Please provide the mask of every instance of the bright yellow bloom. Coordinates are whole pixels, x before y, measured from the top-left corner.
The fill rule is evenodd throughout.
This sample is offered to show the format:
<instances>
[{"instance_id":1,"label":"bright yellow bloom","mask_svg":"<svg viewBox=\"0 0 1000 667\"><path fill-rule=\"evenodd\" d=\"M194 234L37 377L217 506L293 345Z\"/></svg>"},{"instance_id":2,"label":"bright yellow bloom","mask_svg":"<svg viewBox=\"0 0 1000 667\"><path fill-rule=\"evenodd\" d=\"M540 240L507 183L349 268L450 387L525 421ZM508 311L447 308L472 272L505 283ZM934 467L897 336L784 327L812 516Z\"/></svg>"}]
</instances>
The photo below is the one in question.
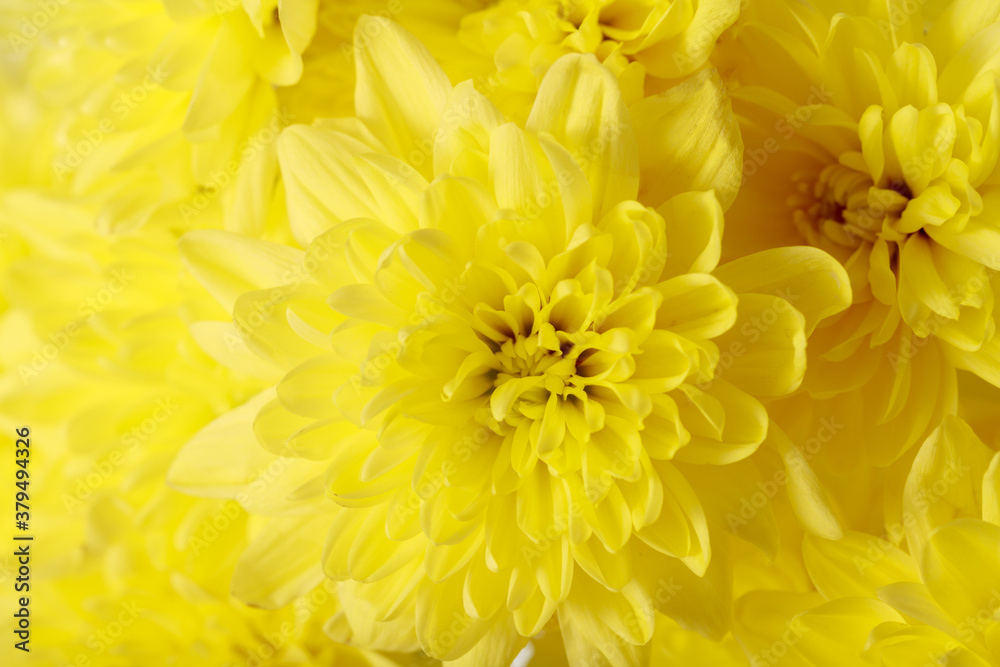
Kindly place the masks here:
<instances>
[{"instance_id":1,"label":"bright yellow bloom","mask_svg":"<svg viewBox=\"0 0 1000 667\"><path fill-rule=\"evenodd\" d=\"M803 545L804 561L818 593L757 592L745 596L738 605L735 633L749 655L762 665L780 659L780 664L820 667L849 664L895 667L929 664L965 665L983 667L1000 664L1000 474L1000 455L986 447L966 423L949 416L920 448L907 479L899 518L888 521L882 536L852 532L837 542L808 536Z\"/></svg>"},{"instance_id":2,"label":"bright yellow bloom","mask_svg":"<svg viewBox=\"0 0 1000 667\"><path fill-rule=\"evenodd\" d=\"M997 1L956 1L948 3L882 2L753 3L734 30L723 59L747 146L743 186L728 227L726 256L806 241L841 260L851 278L855 305L814 337L805 386L809 393L788 406L786 423L800 442L814 433L819 417L852 416L825 446L821 457L838 474L857 469L862 462L886 466L926 435L955 404L955 365L969 369L1000 385L1000 338L995 337L994 270L1000 267L999 184L1000 120Z\"/></svg>"},{"instance_id":3,"label":"bright yellow bloom","mask_svg":"<svg viewBox=\"0 0 1000 667\"><path fill-rule=\"evenodd\" d=\"M231 603L229 581L239 555L258 529L235 502L185 497L164 485L165 471L180 445L218 414L239 403L261 387L251 364L234 373L220 367L195 343L205 329L226 324L207 319L224 315L191 280L179 281L181 270L174 234L149 227L121 237L103 237L94 232L91 221L97 206L68 205L23 190L0 197L0 226L5 254L0 282L8 307L0 318L0 413L6 433L28 424L34 432L28 479L34 545L31 586L33 640L30 665L80 664L122 666L180 663L211 666L246 664L331 665L342 659L353 665L390 665L380 657L329 642L320 627L339 606L331 592L315 589L283 611L264 612ZM17 559L0 558L0 576L6 581L17 568ZM3 457L3 478L14 478L13 457ZM185 316L204 320L189 333Z\"/></svg>"},{"instance_id":4,"label":"bright yellow bloom","mask_svg":"<svg viewBox=\"0 0 1000 667\"><path fill-rule=\"evenodd\" d=\"M221 208L226 228L256 236L283 224L284 195L272 138L285 125L350 114L358 48L350 43L357 17L366 12L392 18L430 44L454 82L471 78L500 101L493 59L475 53L484 48L477 37L462 45L459 24L466 17L475 25L480 0L450 0L430 4L417 0L322 2L311 0L243 4L233 1L162 3L154 0L114 0L108 5L85 3L63 5L39 30L31 24L26 6L8 12L18 53L13 69L44 112L43 149L34 150L31 158L41 166L41 184L75 196L96 196L105 202L97 221L102 229L129 230L180 210L187 227L205 227ZM735 2L693 8L681 3L648 7L638 4L607 20L626 27L604 26L630 44L612 60L624 67L629 58L685 64L685 75L702 70L689 88L636 109L638 130L651 140L641 142L643 167L665 153L686 152L706 166L698 189L716 188L727 207L738 183L739 133L719 84L703 66L717 34L735 19ZM663 147L656 124L685 104L699 107L708 121L691 133L689 143ZM555 46L544 68L537 68L529 92L504 111L524 119L545 69L566 49ZM629 66L630 103L666 89L670 78L642 89L642 64ZM647 187L656 195L672 187L655 171ZM555 5L544 10L557 22ZM642 18L644 27L627 27Z\"/></svg>"},{"instance_id":5,"label":"bright yellow bloom","mask_svg":"<svg viewBox=\"0 0 1000 667\"><path fill-rule=\"evenodd\" d=\"M29 12L22 16L24 27L16 33L25 84L53 119L51 127L54 148L49 168L52 187L64 195L92 197L104 202L96 222L103 230L128 231L156 219L164 211L172 217L180 205L195 206L183 221L190 226L205 226L205 208L218 205L219 191L234 181L259 181L274 173L273 138L283 125L273 87L297 83L303 69L301 54L315 31L316 3L304 0L283 3L279 11L274 1L243 8L238 1L160 3L156 0L113 0L107 3L57 3L49 21L36 28ZM259 234L265 212L244 189L241 202L229 207L240 228Z\"/></svg>"},{"instance_id":6,"label":"bright yellow bloom","mask_svg":"<svg viewBox=\"0 0 1000 667\"><path fill-rule=\"evenodd\" d=\"M279 384L202 431L182 452L169 475L175 488L240 499L249 509L272 515L271 526L242 558L233 586L272 606L325 575L337 579L345 612L327 625L331 636L387 650L422 649L434 657L474 664L503 664L558 613L560 631L572 664L603 655L614 664L633 664L644 656L659 611L714 639L726 634L729 605L727 506L761 478L749 458L769 434L767 414L758 398L793 392L803 376L806 338L820 320L848 306L847 274L824 252L809 248L776 249L718 267L723 207L711 192L681 192L655 209L637 203L639 158L631 120L614 75L591 55L565 55L548 70L525 128L509 122L469 81L452 88L423 45L390 21L372 18L359 22L358 35L375 35L359 49L357 118L290 127L278 141L293 233L307 251L214 231L188 233L180 242L188 267L220 303L232 306L237 333L258 356L286 373ZM813 502L809 471L796 466L790 483L807 514ZM247 277L264 274L279 279L268 289L248 291ZM683 182L702 166L670 163ZM781 296L794 287L804 297L799 311Z\"/></svg>"},{"instance_id":7,"label":"bright yellow bloom","mask_svg":"<svg viewBox=\"0 0 1000 667\"><path fill-rule=\"evenodd\" d=\"M309 122L315 117L342 115L351 108L353 56L349 37L358 16L365 11L392 13L436 36L450 31L456 44L458 21L465 5L451 1L421 8L417 2L365 0L355 3L298 0L255 2L228 0L161 2L157 0L113 0L105 3L58 3L44 25L35 27L29 7L11 11L8 21L18 58L12 68L48 118L46 145L34 158L48 163L36 185L50 185L63 194L98 198L105 203L96 222L104 230L127 231L181 213L185 226L205 228L221 208L226 227L257 236L281 219L284 205L273 140L290 121Z\"/></svg>"},{"instance_id":8,"label":"bright yellow bloom","mask_svg":"<svg viewBox=\"0 0 1000 667\"><path fill-rule=\"evenodd\" d=\"M463 18L489 4L488 0L437 0L431 3L424 0L321 0L318 8L317 31L309 49L303 53L304 67L302 78L296 85L278 89L279 104L292 113L296 123L308 123L317 118L353 116L356 56L358 52L354 47L354 32L358 19L366 14L390 18L418 37L433 50L434 56L446 69L454 82L485 73L488 65L472 58L473 54L459 39L460 25Z\"/></svg>"},{"instance_id":9,"label":"bright yellow bloom","mask_svg":"<svg viewBox=\"0 0 1000 667\"><path fill-rule=\"evenodd\" d=\"M665 0L503 0L490 7L464 17L461 26L461 40L478 58L464 64L461 73L476 79L478 88L512 118L523 120L530 109L539 83L558 58L569 53L593 53L617 75L628 104L663 90L673 83L696 72L705 65L720 34L736 20L740 4L735 0L717 0L696 2ZM439 51L431 44L432 53Z\"/></svg>"}]
</instances>

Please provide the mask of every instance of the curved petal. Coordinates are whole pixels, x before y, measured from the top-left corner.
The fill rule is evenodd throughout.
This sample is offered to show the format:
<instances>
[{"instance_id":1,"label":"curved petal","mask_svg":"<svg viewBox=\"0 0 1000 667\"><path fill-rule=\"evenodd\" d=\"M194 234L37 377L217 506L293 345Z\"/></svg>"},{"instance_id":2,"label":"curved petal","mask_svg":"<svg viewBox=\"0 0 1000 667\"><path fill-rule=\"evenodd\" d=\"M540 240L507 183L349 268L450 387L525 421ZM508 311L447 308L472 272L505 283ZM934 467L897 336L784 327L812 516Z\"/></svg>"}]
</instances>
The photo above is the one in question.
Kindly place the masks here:
<instances>
[{"instance_id":1,"label":"curved petal","mask_svg":"<svg viewBox=\"0 0 1000 667\"><path fill-rule=\"evenodd\" d=\"M806 336L811 334L819 322L846 309L852 302L850 282L846 271L838 261L821 249L803 246L778 248L758 252L724 264L713 271L713 275L740 293L751 292L774 295L787 301L806 318Z\"/></svg>"},{"instance_id":2,"label":"curved petal","mask_svg":"<svg viewBox=\"0 0 1000 667\"><path fill-rule=\"evenodd\" d=\"M404 160L426 177L432 176L432 157L435 135L441 123L441 115L452 89L447 77L426 48L415 37L387 18L366 15L360 18L355 29L356 72L355 106L357 115L389 150L390 154Z\"/></svg>"},{"instance_id":3,"label":"curved petal","mask_svg":"<svg viewBox=\"0 0 1000 667\"><path fill-rule=\"evenodd\" d=\"M728 208L734 200L742 178L743 144L737 121L723 83L715 69L700 72L687 81L658 95L645 98L631 108L636 137L639 143L639 164L643 179L639 199L648 205L656 206L685 191L715 190L724 208Z\"/></svg>"},{"instance_id":4,"label":"curved petal","mask_svg":"<svg viewBox=\"0 0 1000 667\"><path fill-rule=\"evenodd\" d=\"M559 59L547 72L539 88L535 102L526 124L526 130L550 134L574 156L587 177L593 197L593 219L597 220L620 202L636 199L639 181L638 151L630 117L615 76L592 55L570 54Z\"/></svg>"}]
</instances>

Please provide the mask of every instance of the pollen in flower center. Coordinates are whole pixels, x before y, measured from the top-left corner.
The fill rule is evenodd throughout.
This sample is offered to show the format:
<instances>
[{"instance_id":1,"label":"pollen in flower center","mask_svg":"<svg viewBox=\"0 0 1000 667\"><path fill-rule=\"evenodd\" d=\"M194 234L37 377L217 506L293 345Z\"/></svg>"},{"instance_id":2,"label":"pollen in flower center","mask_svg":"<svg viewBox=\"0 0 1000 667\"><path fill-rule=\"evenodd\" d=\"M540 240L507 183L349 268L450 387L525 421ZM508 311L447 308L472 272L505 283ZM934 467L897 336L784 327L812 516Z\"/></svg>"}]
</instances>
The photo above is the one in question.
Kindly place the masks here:
<instances>
[{"instance_id":1,"label":"pollen in flower center","mask_svg":"<svg viewBox=\"0 0 1000 667\"><path fill-rule=\"evenodd\" d=\"M564 382L571 378L576 369L576 360L569 356L574 346L568 341L560 345L560 350L550 350L539 346L537 337L504 341L496 355L501 369L494 384L496 388L509 379L537 376L544 377L550 376Z\"/></svg>"},{"instance_id":2,"label":"pollen in flower center","mask_svg":"<svg viewBox=\"0 0 1000 667\"><path fill-rule=\"evenodd\" d=\"M799 172L793 176L797 191L788 201L796 225L810 243L821 247L831 242L844 248L856 248L864 242L874 243L880 234L888 240L899 241L906 236L896 231L893 222L899 219L912 197L910 189L902 179L890 179L885 188L876 187L870 175L840 164L831 164L818 173L807 171Z\"/></svg>"},{"instance_id":3,"label":"pollen in flower center","mask_svg":"<svg viewBox=\"0 0 1000 667\"><path fill-rule=\"evenodd\" d=\"M507 435L524 422L542 422L547 411L560 410L565 403L571 403L579 409L593 410L588 388L597 383L620 382L629 378L636 368L632 357L634 342L621 332L603 332L601 313L592 313L594 300L581 293L557 295L550 300L538 298L536 290L529 288L506 299L506 309L499 311L481 307L474 309L474 327L480 339L490 351L490 359L485 360L486 376L491 382L482 384L487 401L477 414L477 420L500 435Z\"/></svg>"}]
</instances>

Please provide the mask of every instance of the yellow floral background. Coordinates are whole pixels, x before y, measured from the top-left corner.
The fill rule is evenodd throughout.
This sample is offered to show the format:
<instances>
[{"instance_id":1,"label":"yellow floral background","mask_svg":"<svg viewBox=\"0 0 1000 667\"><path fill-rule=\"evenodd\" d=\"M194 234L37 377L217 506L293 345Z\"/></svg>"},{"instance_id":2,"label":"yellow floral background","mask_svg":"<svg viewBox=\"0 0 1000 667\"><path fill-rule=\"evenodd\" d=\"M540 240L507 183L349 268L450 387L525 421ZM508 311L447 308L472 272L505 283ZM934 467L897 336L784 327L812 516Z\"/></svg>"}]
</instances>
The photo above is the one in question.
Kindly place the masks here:
<instances>
[{"instance_id":1,"label":"yellow floral background","mask_svg":"<svg viewBox=\"0 0 1000 667\"><path fill-rule=\"evenodd\" d=\"M142 667L635 666L1000 667L1000 348L995 309L1000 256L1000 1L987 0L0 0L0 508L0 609L3 665Z\"/></svg>"}]
</instances>

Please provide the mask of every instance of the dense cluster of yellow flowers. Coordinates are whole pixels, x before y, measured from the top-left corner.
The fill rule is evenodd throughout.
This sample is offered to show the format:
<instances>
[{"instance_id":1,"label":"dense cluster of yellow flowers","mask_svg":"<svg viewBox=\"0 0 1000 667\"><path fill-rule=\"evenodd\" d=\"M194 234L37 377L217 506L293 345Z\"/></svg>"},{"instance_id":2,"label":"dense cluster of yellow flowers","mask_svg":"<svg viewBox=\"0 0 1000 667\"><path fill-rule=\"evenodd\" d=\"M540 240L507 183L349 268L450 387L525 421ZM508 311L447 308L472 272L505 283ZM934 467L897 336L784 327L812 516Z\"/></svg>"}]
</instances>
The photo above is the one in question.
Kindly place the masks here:
<instances>
[{"instance_id":1,"label":"dense cluster of yellow flowers","mask_svg":"<svg viewBox=\"0 0 1000 667\"><path fill-rule=\"evenodd\" d=\"M4 430L0 477L12 546L0 549L3 664L71 667L595 666L1000 667L1000 346L994 309L1000 263L1000 0L5 0L0 13L0 427Z\"/></svg>"}]
</instances>

